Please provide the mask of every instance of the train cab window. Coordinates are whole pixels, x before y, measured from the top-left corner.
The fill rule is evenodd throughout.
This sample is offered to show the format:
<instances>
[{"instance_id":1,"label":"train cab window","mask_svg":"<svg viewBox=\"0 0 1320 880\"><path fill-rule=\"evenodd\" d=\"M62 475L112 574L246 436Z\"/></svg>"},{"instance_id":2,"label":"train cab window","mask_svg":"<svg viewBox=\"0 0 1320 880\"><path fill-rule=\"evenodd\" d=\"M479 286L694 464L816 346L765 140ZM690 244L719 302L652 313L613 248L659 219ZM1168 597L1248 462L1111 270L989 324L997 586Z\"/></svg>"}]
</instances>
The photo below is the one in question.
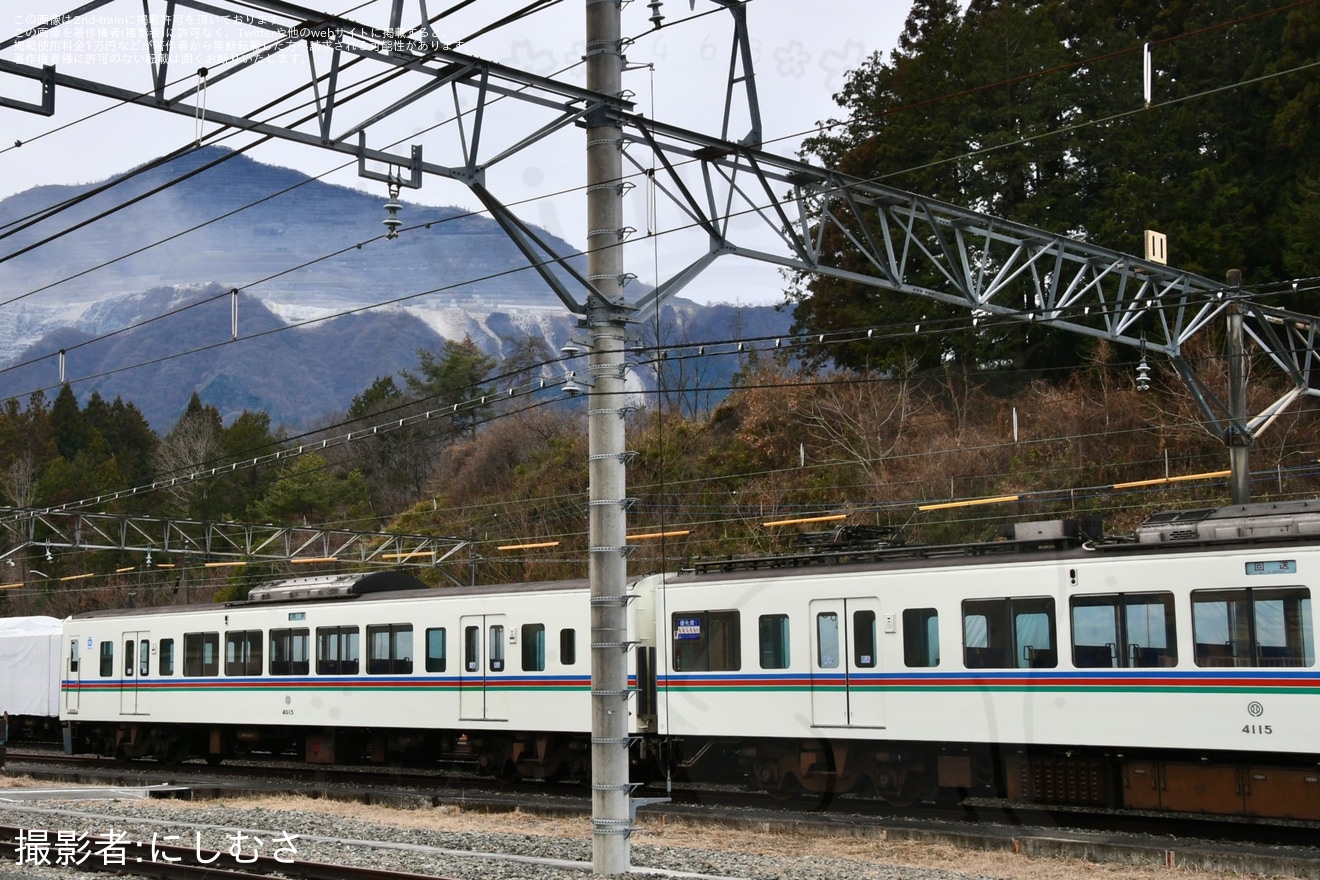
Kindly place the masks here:
<instances>
[{"instance_id":1,"label":"train cab window","mask_svg":"<svg viewBox=\"0 0 1320 880\"><path fill-rule=\"evenodd\" d=\"M205 633L184 633L184 653L183 674L190 677L205 676L217 676L219 672L219 634L215 632Z\"/></svg>"},{"instance_id":2,"label":"train cab window","mask_svg":"<svg viewBox=\"0 0 1320 880\"><path fill-rule=\"evenodd\" d=\"M673 669L682 672L709 671L736 671L741 668L740 647L740 616L737 610L723 611L679 612L672 615L673 635Z\"/></svg>"},{"instance_id":3,"label":"train cab window","mask_svg":"<svg viewBox=\"0 0 1320 880\"><path fill-rule=\"evenodd\" d=\"M269 641L269 675L307 675L310 670L310 631L306 628L288 629L271 629Z\"/></svg>"},{"instance_id":4,"label":"train cab window","mask_svg":"<svg viewBox=\"0 0 1320 880\"><path fill-rule=\"evenodd\" d=\"M225 676L256 676L262 673L262 654L263 634L261 630L227 632L225 636Z\"/></svg>"},{"instance_id":5,"label":"train cab window","mask_svg":"<svg viewBox=\"0 0 1320 880\"><path fill-rule=\"evenodd\" d=\"M1191 595L1196 665L1205 666L1308 667L1314 665L1314 650L1309 591L1304 587L1285 588L1193 591Z\"/></svg>"},{"instance_id":6,"label":"train cab window","mask_svg":"<svg viewBox=\"0 0 1320 880\"><path fill-rule=\"evenodd\" d=\"M560 630L560 664L566 666L573 666L576 662L576 634L574 629L568 628Z\"/></svg>"},{"instance_id":7,"label":"train cab window","mask_svg":"<svg viewBox=\"0 0 1320 880\"><path fill-rule=\"evenodd\" d=\"M1175 619L1172 593L1151 593L1140 594L1079 595L1071 598L1072 643L1073 663L1076 668L1142 668L1175 666L1177 662Z\"/></svg>"},{"instance_id":8,"label":"train cab window","mask_svg":"<svg viewBox=\"0 0 1320 880\"><path fill-rule=\"evenodd\" d=\"M425 668L427 672L445 672L447 664L447 641L445 628L430 628L425 631L426 649Z\"/></svg>"},{"instance_id":9,"label":"train cab window","mask_svg":"<svg viewBox=\"0 0 1320 880\"><path fill-rule=\"evenodd\" d=\"M505 627L501 625L490 625L489 630L488 653L489 670L493 672L504 671L505 654L504 639Z\"/></svg>"},{"instance_id":10,"label":"train cab window","mask_svg":"<svg viewBox=\"0 0 1320 880\"><path fill-rule=\"evenodd\" d=\"M317 643L317 658L316 669L318 675L356 675L359 671L359 629L355 625L346 627L321 627L316 629Z\"/></svg>"},{"instance_id":11,"label":"train cab window","mask_svg":"<svg viewBox=\"0 0 1320 880\"><path fill-rule=\"evenodd\" d=\"M158 673L159 676L172 676L174 672L174 639L161 639L159 644Z\"/></svg>"},{"instance_id":12,"label":"train cab window","mask_svg":"<svg viewBox=\"0 0 1320 880\"><path fill-rule=\"evenodd\" d=\"M372 625L367 627L368 652L368 674L411 674L413 667L413 627L409 624Z\"/></svg>"},{"instance_id":13,"label":"train cab window","mask_svg":"<svg viewBox=\"0 0 1320 880\"><path fill-rule=\"evenodd\" d=\"M545 671L545 627L541 624L526 624L521 627L521 655L523 671Z\"/></svg>"},{"instance_id":14,"label":"train cab window","mask_svg":"<svg viewBox=\"0 0 1320 880\"><path fill-rule=\"evenodd\" d=\"M112 677L114 673L114 645L113 641L102 641L100 644L100 657L99 672L101 677Z\"/></svg>"},{"instance_id":15,"label":"train cab window","mask_svg":"<svg viewBox=\"0 0 1320 880\"><path fill-rule=\"evenodd\" d=\"M761 615L758 622L758 636L760 664L761 669L784 669L789 667L790 659L789 620L788 615L781 614Z\"/></svg>"},{"instance_id":16,"label":"train cab window","mask_svg":"<svg viewBox=\"0 0 1320 880\"><path fill-rule=\"evenodd\" d=\"M924 668L940 666L939 643L938 610L931 608L905 609L902 616L904 655L904 664L910 668Z\"/></svg>"},{"instance_id":17,"label":"train cab window","mask_svg":"<svg viewBox=\"0 0 1320 880\"><path fill-rule=\"evenodd\" d=\"M963 602L964 660L966 668L1053 668L1057 666L1057 650L1055 646L1055 620L1054 601L1050 598L1006 598L986 600L968 600Z\"/></svg>"}]
</instances>

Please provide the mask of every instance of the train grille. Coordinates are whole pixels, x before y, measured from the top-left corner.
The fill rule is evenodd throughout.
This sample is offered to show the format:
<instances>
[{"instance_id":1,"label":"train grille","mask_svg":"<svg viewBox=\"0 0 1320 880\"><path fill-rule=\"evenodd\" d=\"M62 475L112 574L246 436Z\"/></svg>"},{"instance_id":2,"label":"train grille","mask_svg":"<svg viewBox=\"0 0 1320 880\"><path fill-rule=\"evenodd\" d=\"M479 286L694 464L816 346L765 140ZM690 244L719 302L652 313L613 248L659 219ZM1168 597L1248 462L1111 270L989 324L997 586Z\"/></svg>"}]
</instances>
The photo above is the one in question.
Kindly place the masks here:
<instances>
[{"instance_id":1,"label":"train grille","mask_svg":"<svg viewBox=\"0 0 1320 880\"><path fill-rule=\"evenodd\" d=\"M1016 755L1008 759L1007 773L1008 795L1011 800L1034 803L1088 805L1109 805L1111 796L1108 773L1102 760L1053 756L1032 756Z\"/></svg>"}]
</instances>

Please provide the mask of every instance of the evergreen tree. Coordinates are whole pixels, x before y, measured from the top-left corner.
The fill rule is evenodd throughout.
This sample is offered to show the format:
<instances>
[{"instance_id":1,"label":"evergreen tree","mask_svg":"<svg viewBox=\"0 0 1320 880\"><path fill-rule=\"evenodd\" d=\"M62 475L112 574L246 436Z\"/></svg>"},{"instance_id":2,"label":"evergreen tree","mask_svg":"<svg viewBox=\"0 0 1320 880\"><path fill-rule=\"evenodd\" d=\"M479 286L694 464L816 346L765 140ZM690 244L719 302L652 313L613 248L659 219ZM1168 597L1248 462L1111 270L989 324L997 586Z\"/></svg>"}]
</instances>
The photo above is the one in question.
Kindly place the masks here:
<instances>
[{"instance_id":1,"label":"evergreen tree","mask_svg":"<svg viewBox=\"0 0 1320 880\"><path fill-rule=\"evenodd\" d=\"M54 441L59 455L71 463L80 452L91 444L95 431L86 417L69 385L65 383L61 388L51 408L49 417Z\"/></svg>"},{"instance_id":2,"label":"evergreen tree","mask_svg":"<svg viewBox=\"0 0 1320 880\"><path fill-rule=\"evenodd\" d=\"M296 458L272 487L268 495L257 504L255 509L263 521L308 525L328 523L333 520L351 520L364 514L369 503L366 482L360 472L352 471L346 474L337 474L321 455L307 454Z\"/></svg>"},{"instance_id":3,"label":"evergreen tree","mask_svg":"<svg viewBox=\"0 0 1320 880\"><path fill-rule=\"evenodd\" d=\"M84 416L88 424L104 438L114 455L125 488L150 483L154 477L156 448L159 441L141 412L134 404L126 403L118 395L112 403L107 404L98 392L93 392L84 410ZM138 501L138 507L148 499Z\"/></svg>"},{"instance_id":4,"label":"evergreen tree","mask_svg":"<svg viewBox=\"0 0 1320 880\"><path fill-rule=\"evenodd\" d=\"M419 497L434 464L427 450L432 448L426 437L435 429L429 423L398 425L398 421L412 414L416 408L391 377L379 377L363 392L355 396L347 412L350 432L381 428L354 440L349 447L350 465L362 474L369 488L372 508L380 513L400 511Z\"/></svg>"},{"instance_id":5,"label":"evergreen tree","mask_svg":"<svg viewBox=\"0 0 1320 880\"><path fill-rule=\"evenodd\" d=\"M281 439L272 432L269 413L245 410L227 427L222 428L219 439L222 464L237 462L246 466L230 472L217 480L218 508L223 516L235 519L248 518L250 511L270 489L277 477L278 471L273 464L246 465L251 459L262 457L277 451Z\"/></svg>"},{"instance_id":6,"label":"evergreen tree","mask_svg":"<svg viewBox=\"0 0 1320 880\"><path fill-rule=\"evenodd\" d=\"M424 349L418 349L419 366L417 374L407 370L400 371L411 395L431 408L457 407L450 416L451 432L454 436L473 432L476 426L493 408L493 404L480 404L480 397L493 394L493 388L483 385L495 364L494 359L480 349L469 335L460 342L446 339L439 357Z\"/></svg>"}]
</instances>

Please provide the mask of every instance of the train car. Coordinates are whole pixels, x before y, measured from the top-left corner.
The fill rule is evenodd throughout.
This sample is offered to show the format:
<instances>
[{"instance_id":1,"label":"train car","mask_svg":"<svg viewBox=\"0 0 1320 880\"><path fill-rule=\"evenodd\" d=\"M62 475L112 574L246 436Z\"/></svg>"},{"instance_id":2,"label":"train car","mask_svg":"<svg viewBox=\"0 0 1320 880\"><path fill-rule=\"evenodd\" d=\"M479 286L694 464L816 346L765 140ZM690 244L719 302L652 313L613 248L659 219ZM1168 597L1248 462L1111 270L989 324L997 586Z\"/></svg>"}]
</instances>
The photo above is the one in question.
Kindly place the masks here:
<instances>
[{"instance_id":1,"label":"train car","mask_svg":"<svg viewBox=\"0 0 1320 880\"><path fill-rule=\"evenodd\" d=\"M1320 676L1316 672L1312 594L1320 574L1320 502L1293 503L1160 513L1124 539L1103 537L1097 523L1053 521L1016 524L990 543L909 547L890 532L808 543L788 555L700 560L676 573L647 575L629 585L628 632L595 650L630 648L629 720L636 763L701 778L737 776L774 794L868 791L898 804L979 793L1017 801L1320 819ZM585 582L428 590L407 575L382 573L287 582L228 605L90 613L66 620L62 715L78 748L128 756L224 758L251 750L300 752L313 761L432 759L466 749L488 774L585 779L590 749L590 597Z\"/></svg>"},{"instance_id":2,"label":"train car","mask_svg":"<svg viewBox=\"0 0 1320 880\"><path fill-rule=\"evenodd\" d=\"M18 618L0 618L0 717L8 715L8 731L0 730L0 745L5 739L14 740L58 736L61 621L50 617L22 617Z\"/></svg>"},{"instance_id":3,"label":"train car","mask_svg":"<svg viewBox=\"0 0 1320 880\"><path fill-rule=\"evenodd\" d=\"M1075 522L1022 523L999 542L945 547L893 547L832 557L715 561L664 582L659 643L671 646L660 666L660 733L700 747L705 738L732 745L751 778L772 791L872 791L896 803L979 790L1023 801L1320 819L1320 716L1311 595L1320 577L1320 504L1296 503L1168 513L1151 519L1128 542L1080 541Z\"/></svg>"},{"instance_id":4,"label":"train car","mask_svg":"<svg viewBox=\"0 0 1320 880\"><path fill-rule=\"evenodd\" d=\"M75 749L130 758L151 756L170 761L198 755L214 762L255 751L302 754L310 763L425 760L461 753L472 756L486 773L544 778L585 777L590 749L589 601L586 583L521 584L514 587L431 589L407 574L380 571L375 574L296 579L254 591L247 602L86 613L72 618L65 625L66 662L62 709Z\"/></svg>"}]
</instances>

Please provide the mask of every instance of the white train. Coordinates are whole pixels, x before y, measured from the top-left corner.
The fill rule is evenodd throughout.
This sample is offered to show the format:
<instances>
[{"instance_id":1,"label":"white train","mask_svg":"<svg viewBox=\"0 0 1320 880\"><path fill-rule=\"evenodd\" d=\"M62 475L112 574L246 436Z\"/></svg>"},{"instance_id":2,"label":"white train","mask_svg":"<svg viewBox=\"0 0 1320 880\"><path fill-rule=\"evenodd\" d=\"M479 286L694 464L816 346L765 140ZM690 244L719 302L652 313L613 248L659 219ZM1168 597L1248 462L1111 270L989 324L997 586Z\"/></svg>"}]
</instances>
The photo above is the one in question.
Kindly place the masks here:
<instances>
[{"instance_id":1,"label":"white train","mask_svg":"<svg viewBox=\"0 0 1320 880\"><path fill-rule=\"evenodd\" d=\"M1320 819L1320 679L1316 667L1311 583L1320 577L1320 502L1294 502L1156 515L1124 543L1092 540L1072 522L1024 523L996 542L942 547L877 546L806 551L787 557L712 561L678 573L642 577L629 586L630 720L639 768L660 762L698 776L708 767L738 767L746 778L772 792L869 790L896 803L982 791L1018 800ZM428 590L407 575L383 572L361 577L305 579L258 591L246 603L89 613L65 621L61 715L79 749L128 756L223 758L250 750L299 750L311 761L433 759L463 746L491 773L545 778L586 776L589 751L590 645L588 588L583 582Z\"/></svg>"}]
</instances>

